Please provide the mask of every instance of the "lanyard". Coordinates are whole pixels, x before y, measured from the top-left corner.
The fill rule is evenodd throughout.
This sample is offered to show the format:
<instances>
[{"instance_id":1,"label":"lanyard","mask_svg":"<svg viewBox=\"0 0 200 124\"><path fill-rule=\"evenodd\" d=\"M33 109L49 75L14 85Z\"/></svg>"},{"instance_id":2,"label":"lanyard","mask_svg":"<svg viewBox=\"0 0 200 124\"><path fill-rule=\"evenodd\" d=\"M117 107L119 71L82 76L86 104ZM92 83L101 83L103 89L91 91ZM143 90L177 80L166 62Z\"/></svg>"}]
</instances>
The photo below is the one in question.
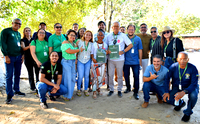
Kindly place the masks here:
<instances>
[{"instance_id":1,"label":"lanyard","mask_svg":"<svg viewBox=\"0 0 200 124\"><path fill-rule=\"evenodd\" d=\"M17 40L18 42L19 40L19 33L18 35L18 36L17 36L15 31L12 29L15 36ZM17 31L17 33L18 33L18 32Z\"/></svg>"},{"instance_id":2,"label":"lanyard","mask_svg":"<svg viewBox=\"0 0 200 124\"><path fill-rule=\"evenodd\" d=\"M72 46L74 49L74 43L71 43L68 39L68 41Z\"/></svg>"},{"instance_id":3,"label":"lanyard","mask_svg":"<svg viewBox=\"0 0 200 124\"><path fill-rule=\"evenodd\" d=\"M166 54L166 50L168 46L168 45L170 42L165 46L164 51L165 55Z\"/></svg>"},{"instance_id":4,"label":"lanyard","mask_svg":"<svg viewBox=\"0 0 200 124\"><path fill-rule=\"evenodd\" d=\"M135 34L132 39L129 38L131 41L133 46L132 49L134 46L134 42ZM128 37L128 33L127 36Z\"/></svg>"},{"instance_id":5,"label":"lanyard","mask_svg":"<svg viewBox=\"0 0 200 124\"><path fill-rule=\"evenodd\" d=\"M180 64L179 67L179 78L181 84L181 80L187 69L188 65L189 64L187 64L181 77L180 68Z\"/></svg>"},{"instance_id":6,"label":"lanyard","mask_svg":"<svg viewBox=\"0 0 200 124\"><path fill-rule=\"evenodd\" d=\"M115 45L117 42L117 35L119 34L115 35L113 31L113 37L114 39L113 44Z\"/></svg>"},{"instance_id":7,"label":"lanyard","mask_svg":"<svg viewBox=\"0 0 200 124\"><path fill-rule=\"evenodd\" d=\"M43 42L38 40L41 45L43 46L44 50L45 51L46 51L45 48L45 41L43 45L41 42Z\"/></svg>"},{"instance_id":8,"label":"lanyard","mask_svg":"<svg viewBox=\"0 0 200 124\"><path fill-rule=\"evenodd\" d=\"M99 44L97 42L97 46L99 50ZM102 50L104 47L104 42L102 45Z\"/></svg>"},{"instance_id":9,"label":"lanyard","mask_svg":"<svg viewBox=\"0 0 200 124\"><path fill-rule=\"evenodd\" d=\"M86 52L89 45L89 41L87 45L87 47L85 42L84 40L84 43Z\"/></svg>"},{"instance_id":10,"label":"lanyard","mask_svg":"<svg viewBox=\"0 0 200 124\"><path fill-rule=\"evenodd\" d=\"M62 33L61 36L60 34L61 38L60 40L59 37L55 34L58 40L62 43Z\"/></svg>"},{"instance_id":11,"label":"lanyard","mask_svg":"<svg viewBox=\"0 0 200 124\"><path fill-rule=\"evenodd\" d=\"M57 63L54 68L54 70L52 65L51 63L51 68L52 76L52 80L54 77L54 73L56 69L57 65Z\"/></svg>"},{"instance_id":12,"label":"lanyard","mask_svg":"<svg viewBox=\"0 0 200 124\"><path fill-rule=\"evenodd\" d=\"M154 41L152 38L152 44L151 42L152 50L155 43L156 39Z\"/></svg>"}]
</instances>

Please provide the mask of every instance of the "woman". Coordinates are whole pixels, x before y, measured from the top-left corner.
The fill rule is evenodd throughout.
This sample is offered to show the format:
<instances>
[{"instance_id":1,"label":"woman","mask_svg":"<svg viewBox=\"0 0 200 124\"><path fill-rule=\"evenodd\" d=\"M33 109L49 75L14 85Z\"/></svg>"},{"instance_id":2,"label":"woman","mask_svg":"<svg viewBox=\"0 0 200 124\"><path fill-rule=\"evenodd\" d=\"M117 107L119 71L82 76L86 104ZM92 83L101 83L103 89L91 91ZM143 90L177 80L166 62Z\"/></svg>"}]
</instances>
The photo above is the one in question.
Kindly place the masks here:
<instances>
[{"instance_id":1,"label":"woman","mask_svg":"<svg viewBox=\"0 0 200 124\"><path fill-rule=\"evenodd\" d=\"M78 88L77 95L80 96L82 95L80 89L81 89L81 85L83 77L84 77L84 92L85 96L89 96L89 94L87 90L88 89L89 81L89 74L91 65L91 61L90 57L91 51L92 46L93 38L92 32L87 30L84 34L84 35L81 40L77 41L77 43L76 43L80 49L81 47L85 48L85 50L81 52L78 53L78 60L77 65L78 75L77 90Z\"/></svg>"},{"instance_id":2,"label":"woman","mask_svg":"<svg viewBox=\"0 0 200 124\"><path fill-rule=\"evenodd\" d=\"M34 81L34 77L33 68L35 66L34 61L31 55L30 50L30 44L33 39L30 37L32 37L31 34L31 29L29 27L25 27L23 31L23 39L21 39L21 46L24 52L24 62L28 72L29 84L30 84L30 88L33 92L36 89ZM36 68L35 70L36 78L36 83L38 80L38 76L36 72Z\"/></svg>"},{"instance_id":3,"label":"woman","mask_svg":"<svg viewBox=\"0 0 200 124\"><path fill-rule=\"evenodd\" d=\"M174 38L173 35L173 34L175 31L168 26L165 26L163 31L162 33L161 42L161 46L164 52L163 51L164 55L164 59L165 61L164 66L168 68L175 62L177 61L177 56L180 51L184 51L183 45L182 41L178 38Z\"/></svg>"},{"instance_id":4,"label":"woman","mask_svg":"<svg viewBox=\"0 0 200 124\"><path fill-rule=\"evenodd\" d=\"M97 90L99 95L102 95L100 91L100 84L99 86L100 82L103 86L106 82L106 79L105 79L107 75L106 68L106 62L107 60L106 55L106 51L108 48L107 44L104 42L103 41L105 33L104 32L102 29L99 29L97 35L97 40L98 38L97 42L93 43L92 48L91 54L92 64L92 70L93 74L91 75L93 79L93 98L95 99L97 98L96 91ZM103 54L105 58L102 58L106 61L104 62L99 63L98 57L97 57L98 55L102 56L102 54ZM94 78L97 77L98 81L96 82ZM93 68L96 68L98 66L99 66L100 63L102 65L96 69Z\"/></svg>"},{"instance_id":5,"label":"woman","mask_svg":"<svg viewBox=\"0 0 200 124\"><path fill-rule=\"evenodd\" d=\"M66 39L64 35L62 33L62 25L60 23L56 23L54 26L55 34L51 35L48 40L49 54L49 56L51 52L54 51L58 52L59 56L59 58L58 62L60 63L62 59L61 45L63 41L66 41Z\"/></svg>"},{"instance_id":6,"label":"woman","mask_svg":"<svg viewBox=\"0 0 200 124\"><path fill-rule=\"evenodd\" d=\"M38 66L35 66L36 76L36 81L39 81L38 77L39 75L39 71L42 64L43 63L47 61L48 61L49 57L49 53L48 44L46 36L46 33L44 29L39 29L37 32L36 39L34 40L32 40L30 47L31 54L33 59L36 62L34 63Z\"/></svg>"},{"instance_id":7,"label":"woman","mask_svg":"<svg viewBox=\"0 0 200 124\"><path fill-rule=\"evenodd\" d=\"M84 50L81 46L79 50L74 42L76 36L76 32L75 31L70 29L67 33L67 41L64 41L61 46L62 55L63 59L62 58L61 63L63 67L62 82L68 89L68 93L64 95L63 94L63 99L66 101L73 99L73 94L75 83L75 67L76 53L81 52Z\"/></svg>"}]
</instances>

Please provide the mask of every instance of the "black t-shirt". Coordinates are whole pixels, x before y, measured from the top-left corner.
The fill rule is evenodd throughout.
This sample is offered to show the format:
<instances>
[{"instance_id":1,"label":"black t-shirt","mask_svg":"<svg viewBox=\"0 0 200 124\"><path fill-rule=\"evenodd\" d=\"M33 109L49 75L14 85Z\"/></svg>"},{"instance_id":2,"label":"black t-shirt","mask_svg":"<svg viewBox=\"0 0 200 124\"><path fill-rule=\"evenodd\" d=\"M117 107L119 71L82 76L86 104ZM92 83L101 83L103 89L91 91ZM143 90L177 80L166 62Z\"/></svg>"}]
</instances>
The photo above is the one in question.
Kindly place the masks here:
<instances>
[{"instance_id":1,"label":"black t-shirt","mask_svg":"<svg viewBox=\"0 0 200 124\"><path fill-rule=\"evenodd\" d=\"M41 73L44 74L45 74L45 78L51 82L52 76L51 64L50 61L46 61L48 62L43 63L41 67ZM53 73L54 76L54 80L56 84L57 81L57 77L58 75L62 75L62 65L59 63L58 63L54 66L53 67L54 75ZM54 72L54 70L55 66L56 68Z\"/></svg>"},{"instance_id":2,"label":"black t-shirt","mask_svg":"<svg viewBox=\"0 0 200 124\"><path fill-rule=\"evenodd\" d=\"M30 52L30 49L29 49L25 51L24 50L25 59L28 60L32 61L33 60ZM21 38L21 42L24 42L25 47L29 46L29 45L33 39L31 37L30 42L27 38L23 38L22 40Z\"/></svg>"}]
</instances>

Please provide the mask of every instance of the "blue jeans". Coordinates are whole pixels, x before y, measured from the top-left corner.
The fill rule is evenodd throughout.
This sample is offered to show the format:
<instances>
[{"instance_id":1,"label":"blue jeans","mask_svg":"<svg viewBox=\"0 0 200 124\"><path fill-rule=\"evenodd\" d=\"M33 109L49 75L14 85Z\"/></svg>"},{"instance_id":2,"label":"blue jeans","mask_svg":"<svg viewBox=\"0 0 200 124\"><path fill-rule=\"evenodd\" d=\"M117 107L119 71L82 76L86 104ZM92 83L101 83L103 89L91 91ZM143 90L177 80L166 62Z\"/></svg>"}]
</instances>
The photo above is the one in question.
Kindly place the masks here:
<instances>
[{"instance_id":1,"label":"blue jeans","mask_svg":"<svg viewBox=\"0 0 200 124\"><path fill-rule=\"evenodd\" d=\"M196 89L189 94L188 95L188 101L187 108L182 112L185 114L189 116L190 115L193 113L192 109L193 109L197 101L198 97L199 87L196 88ZM179 92L181 91L177 88L173 88L170 92L170 99L168 100L167 98L167 103L172 104L170 105L174 105L174 104L175 98L174 100L175 96L174 95L178 92ZM181 106L183 102L182 99L179 103L179 106Z\"/></svg>"},{"instance_id":2,"label":"blue jeans","mask_svg":"<svg viewBox=\"0 0 200 124\"><path fill-rule=\"evenodd\" d=\"M63 58L61 62L63 68L62 72L63 70L62 77L62 84L67 88L67 92L64 96L63 94L63 97L70 99L72 98L74 90L75 84L75 80L76 82L75 78L76 74L75 69L75 60L67 60Z\"/></svg>"},{"instance_id":3,"label":"blue jeans","mask_svg":"<svg viewBox=\"0 0 200 124\"><path fill-rule=\"evenodd\" d=\"M171 57L166 57L165 61L164 66L169 69L169 68L174 62Z\"/></svg>"},{"instance_id":4,"label":"blue jeans","mask_svg":"<svg viewBox=\"0 0 200 124\"><path fill-rule=\"evenodd\" d=\"M13 88L15 92L19 92L20 91L19 87L20 77L21 72L22 58L21 60L22 56L23 55L18 55L20 56L9 56L10 60L10 64L7 64L5 61L6 75L6 92L8 96L8 97L12 98L14 95L13 90ZM14 87L12 86L13 84L13 74L14 76Z\"/></svg>"},{"instance_id":5,"label":"blue jeans","mask_svg":"<svg viewBox=\"0 0 200 124\"><path fill-rule=\"evenodd\" d=\"M134 93L138 93L139 87L139 67L141 66L137 65L124 65L123 71L124 69L124 75L127 89L130 90L131 90L130 81L130 68L132 68L134 80L134 86L133 84L134 88Z\"/></svg>"},{"instance_id":6,"label":"blue jeans","mask_svg":"<svg viewBox=\"0 0 200 124\"><path fill-rule=\"evenodd\" d=\"M164 91L164 86L159 86L155 84L150 81L148 82L144 82L143 87L144 100L145 102L149 102L150 96L149 97L149 92L156 92L158 96L159 99L162 99L162 95L164 94L165 90Z\"/></svg>"},{"instance_id":7,"label":"blue jeans","mask_svg":"<svg viewBox=\"0 0 200 124\"><path fill-rule=\"evenodd\" d=\"M53 86L48 85L45 83L41 82L37 82L36 87L38 91L39 97L40 95L40 102L45 102L46 101L46 97L45 97L47 92L49 91L50 93L51 91L53 87ZM67 89L64 85L60 84L60 88L55 94L51 94L49 95L54 96L63 95L67 93Z\"/></svg>"},{"instance_id":8,"label":"blue jeans","mask_svg":"<svg viewBox=\"0 0 200 124\"><path fill-rule=\"evenodd\" d=\"M89 77L91 64L91 60L88 61L88 62L84 64L79 61L77 62L78 76L77 89L80 90L81 89L81 85L83 77L84 77L84 90L87 90L88 89L89 81Z\"/></svg>"}]
</instances>

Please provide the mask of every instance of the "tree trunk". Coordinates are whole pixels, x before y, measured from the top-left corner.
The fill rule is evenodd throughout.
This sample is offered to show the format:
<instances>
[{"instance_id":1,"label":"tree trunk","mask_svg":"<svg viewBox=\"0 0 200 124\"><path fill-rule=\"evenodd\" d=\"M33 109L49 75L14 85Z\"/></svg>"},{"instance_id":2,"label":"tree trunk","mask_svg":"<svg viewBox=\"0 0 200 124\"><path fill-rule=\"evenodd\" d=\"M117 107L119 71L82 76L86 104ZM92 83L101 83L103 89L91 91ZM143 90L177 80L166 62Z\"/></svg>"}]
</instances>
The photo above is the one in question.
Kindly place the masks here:
<instances>
[{"instance_id":1,"label":"tree trunk","mask_svg":"<svg viewBox=\"0 0 200 124\"><path fill-rule=\"evenodd\" d=\"M111 11L110 16L109 20L110 18L108 28L108 32L110 32L111 25L113 12L114 12L113 7L113 2L111 0Z\"/></svg>"}]
</instances>

